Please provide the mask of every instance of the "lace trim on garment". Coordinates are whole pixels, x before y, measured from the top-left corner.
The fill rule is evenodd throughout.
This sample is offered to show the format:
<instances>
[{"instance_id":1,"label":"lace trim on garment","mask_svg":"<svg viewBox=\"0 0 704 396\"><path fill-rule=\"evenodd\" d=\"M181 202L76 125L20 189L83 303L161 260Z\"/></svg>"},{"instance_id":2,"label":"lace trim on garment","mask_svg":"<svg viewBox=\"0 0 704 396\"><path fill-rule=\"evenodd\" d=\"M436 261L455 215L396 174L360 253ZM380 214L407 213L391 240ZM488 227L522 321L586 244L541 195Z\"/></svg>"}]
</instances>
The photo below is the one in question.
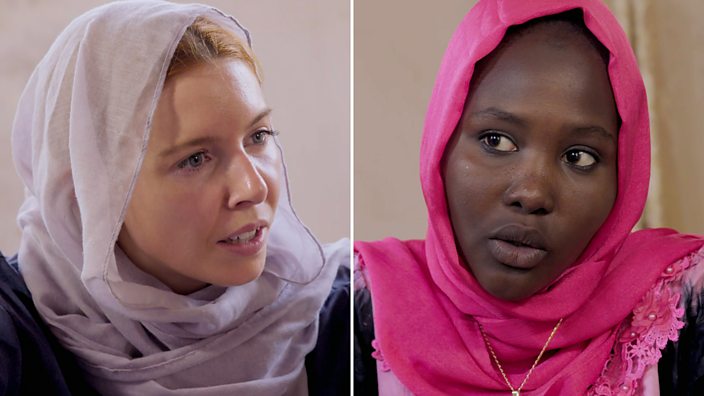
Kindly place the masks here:
<instances>
[{"instance_id":1,"label":"lace trim on garment","mask_svg":"<svg viewBox=\"0 0 704 396\"><path fill-rule=\"evenodd\" d=\"M357 254L354 255L354 280L355 284L354 286L355 290L360 290L364 288L368 288L369 283L366 277L364 260ZM388 364L384 359L378 340L374 339L371 343L371 345L374 350L370 355L379 362L378 367L381 371L387 372L391 370Z\"/></svg>"},{"instance_id":2,"label":"lace trim on garment","mask_svg":"<svg viewBox=\"0 0 704 396\"><path fill-rule=\"evenodd\" d=\"M684 325L683 321L684 309L680 304L683 277L686 270L704 260L704 248L666 268L653 288L647 293L618 330L618 337L612 352L595 384L589 390L589 395L600 396L623 396L636 394L646 369L651 366L657 364L668 341L676 341L679 335L679 331Z\"/></svg>"},{"instance_id":3,"label":"lace trim on garment","mask_svg":"<svg viewBox=\"0 0 704 396\"><path fill-rule=\"evenodd\" d=\"M354 283L354 290L368 289L368 283L366 278L365 269L365 265L363 260L359 254L355 252L353 257Z\"/></svg>"},{"instance_id":4,"label":"lace trim on garment","mask_svg":"<svg viewBox=\"0 0 704 396\"><path fill-rule=\"evenodd\" d=\"M379 363L378 367L381 371L386 372L390 371L391 369L387 362L385 361L378 341L374 339L371 344L375 351L370 355Z\"/></svg>"}]
</instances>

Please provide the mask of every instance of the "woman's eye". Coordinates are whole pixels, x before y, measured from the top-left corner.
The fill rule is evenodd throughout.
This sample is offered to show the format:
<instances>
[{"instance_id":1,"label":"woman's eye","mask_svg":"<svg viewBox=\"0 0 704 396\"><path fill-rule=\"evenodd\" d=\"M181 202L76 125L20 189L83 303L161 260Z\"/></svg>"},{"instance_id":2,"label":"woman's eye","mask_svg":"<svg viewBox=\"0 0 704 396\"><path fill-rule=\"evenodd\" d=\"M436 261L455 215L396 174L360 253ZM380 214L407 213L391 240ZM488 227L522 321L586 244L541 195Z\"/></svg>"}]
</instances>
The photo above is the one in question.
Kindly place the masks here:
<instances>
[{"instance_id":1,"label":"woman's eye","mask_svg":"<svg viewBox=\"0 0 704 396\"><path fill-rule=\"evenodd\" d=\"M262 144L266 142L270 136L274 136L278 135L278 132L273 130L266 129L262 129L255 132L251 135L251 139L253 144Z\"/></svg>"},{"instance_id":2,"label":"woman's eye","mask_svg":"<svg viewBox=\"0 0 704 396\"><path fill-rule=\"evenodd\" d=\"M517 146L507 137L500 134L494 133L490 133L482 136L480 140L485 146L494 151L507 152L513 152L518 151Z\"/></svg>"},{"instance_id":3,"label":"woman's eye","mask_svg":"<svg viewBox=\"0 0 704 396\"><path fill-rule=\"evenodd\" d=\"M588 169L594 166L598 161L594 155L583 150L574 149L569 151L563 155L563 160L569 164L578 168Z\"/></svg>"},{"instance_id":4,"label":"woman's eye","mask_svg":"<svg viewBox=\"0 0 704 396\"><path fill-rule=\"evenodd\" d=\"M198 152L185 159L177 164L178 169L187 169L194 170L200 168L203 164L209 160L206 152Z\"/></svg>"}]
</instances>

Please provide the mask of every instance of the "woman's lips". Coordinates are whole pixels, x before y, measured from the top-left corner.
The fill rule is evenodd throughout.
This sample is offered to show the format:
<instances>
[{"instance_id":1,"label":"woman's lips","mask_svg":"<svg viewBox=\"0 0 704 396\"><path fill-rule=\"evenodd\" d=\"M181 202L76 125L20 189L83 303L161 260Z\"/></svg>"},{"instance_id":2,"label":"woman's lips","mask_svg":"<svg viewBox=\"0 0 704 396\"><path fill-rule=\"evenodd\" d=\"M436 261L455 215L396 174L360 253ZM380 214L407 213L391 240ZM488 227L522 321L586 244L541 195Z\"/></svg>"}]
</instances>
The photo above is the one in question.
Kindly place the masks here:
<instances>
[{"instance_id":1,"label":"woman's lips","mask_svg":"<svg viewBox=\"0 0 704 396\"><path fill-rule=\"evenodd\" d=\"M268 231L268 227L258 227L251 231L246 231L232 236L226 240L222 240L217 243L217 245L230 252L240 256L251 256L260 252L266 244L266 239ZM250 235L253 230L254 235Z\"/></svg>"},{"instance_id":2,"label":"woman's lips","mask_svg":"<svg viewBox=\"0 0 704 396\"><path fill-rule=\"evenodd\" d=\"M507 266L519 269L530 269L534 267L544 259L547 254L546 250L541 249L525 245L516 244L500 239L492 239L488 239L488 244L489 250L493 257L499 262Z\"/></svg>"}]
</instances>

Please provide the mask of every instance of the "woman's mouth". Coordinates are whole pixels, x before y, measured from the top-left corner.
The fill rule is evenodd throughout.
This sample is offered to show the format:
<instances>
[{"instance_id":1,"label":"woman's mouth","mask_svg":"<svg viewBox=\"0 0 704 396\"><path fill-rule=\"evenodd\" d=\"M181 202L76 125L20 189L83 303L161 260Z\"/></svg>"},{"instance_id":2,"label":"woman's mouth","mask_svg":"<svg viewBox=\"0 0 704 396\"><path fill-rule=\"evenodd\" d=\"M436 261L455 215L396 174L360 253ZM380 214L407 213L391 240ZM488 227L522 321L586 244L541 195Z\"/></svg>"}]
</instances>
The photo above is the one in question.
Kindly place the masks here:
<instances>
[{"instance_id":1,"label":"woman's mouth","mask_svg":"<svg viewBox=\"0 0 704 396\"><path fill-rule=\"evenodd\" d=\"M261 226L251 231L246 232L236 235L231 236L222 242L228 243L235 244L240 244L248 242L252 240L257 234L261 232Z\"/></svg>"},{"instance_id":2,"label":"woman's mouth","mask_svg":"<svg viewBox=\"0 0 704 396\"><path fill-rule=\"evenodd\" d=\"M517 242L498 239L489 239L488 244L490 252L495 259L502 264L517 269L527 270L533 268L544 259L547 254L546 250L541 249L521 244Z\"/></svg>"},{"instance_id":3,"label":"woman's mouth","mask_svg":"<svg viewBox=\"0 0 704 396\"><path fill-rule=\"evenodd\" d=\"M241 230L236 233L231 235L225 239L218 241L217 245L238 256L251 256L260 252L266 244L266 237L268 228L264 226L255 226L251 227L246 227L246 230Z\"/></svg>"},{"instance_id":4,"label":"woman's mouth","mask_svg":"<svg viewBox=\"0 0 704 396\"><path fill-rule=\"evenodd\" d=\"M535 229L521 225L515 224L511 224L500 228L488 239L488 247L491 254L498 262L514 269L527 270L531 269L540 263L546 256L548 252L546 248L545 240L541 233Z\"/></svg>"}]
</instances>

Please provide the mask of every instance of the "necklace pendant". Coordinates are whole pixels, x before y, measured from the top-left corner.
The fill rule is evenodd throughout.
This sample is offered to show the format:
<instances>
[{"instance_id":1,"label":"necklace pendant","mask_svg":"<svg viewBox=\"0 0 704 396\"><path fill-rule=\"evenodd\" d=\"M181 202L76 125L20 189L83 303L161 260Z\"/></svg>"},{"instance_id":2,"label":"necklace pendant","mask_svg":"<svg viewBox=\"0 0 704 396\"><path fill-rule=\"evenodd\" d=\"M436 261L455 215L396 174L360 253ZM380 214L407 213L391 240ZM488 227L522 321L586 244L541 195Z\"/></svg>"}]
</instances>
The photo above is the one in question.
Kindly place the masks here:
<instances>
[{"instance_id":1,"label":"necklace pendant","mask_svg":"<svg viewBox=\"0 0 704 396\"><path fill-rule=\"evenodd\" d=\"M511 396L520 396L520 395L519 391L512 391Z\"/></svg>"}]
</instances>

